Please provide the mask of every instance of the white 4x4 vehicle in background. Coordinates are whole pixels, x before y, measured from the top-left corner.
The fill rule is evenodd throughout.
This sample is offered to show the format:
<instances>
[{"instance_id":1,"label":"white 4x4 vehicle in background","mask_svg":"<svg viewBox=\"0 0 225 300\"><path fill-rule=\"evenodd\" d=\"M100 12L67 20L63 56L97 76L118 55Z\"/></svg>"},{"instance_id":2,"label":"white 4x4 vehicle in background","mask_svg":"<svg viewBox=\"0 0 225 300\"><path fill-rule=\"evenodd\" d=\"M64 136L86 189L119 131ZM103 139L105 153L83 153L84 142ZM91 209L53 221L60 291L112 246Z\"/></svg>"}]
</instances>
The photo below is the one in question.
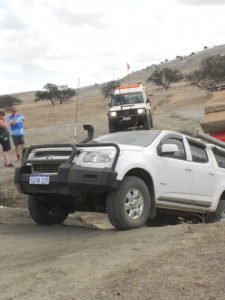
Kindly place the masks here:
<instances>
[{"instance_id":1,"label":"white 4x4 vehicle in background","mask_svg":"<svg viewBox=\"0 0 225 300\"><path fill-rule=\"evenodd\" d=\"M148 131L137 131L121 132L98 137L86 144L38 145L26 148L23 158L22 166L16 169L15 182L19 191L29 195L28 205L31 216L37 223L48 225L63 222L68 214L78 210L107 212L110 221L118 229L123 230L141 226L145 223L148 218L154 218L159 211L163 210L171 213L184 213L188 215L195 213L206 215L208 221L217 221L224 217L225 205L225 149L213 144L206 144L194 138L178 133L170 131L163 131L152 130Z\"/></svg>"},{"instance_id":2,"label":"white 4x4 vehicle in background","mask_svg":"<svg viewBox=\"0 0 225 300\"><path fill-rule=\"evenodd\" d=\"M147 130L153 127L153 121L151 111L151 107L149 99L146 93L146 88L140 84L134 84L132 85L120 86L115 89L110 105L110 108L108 112L108 118L109 132L111 133L126 129L130 127L136 127L143 126L144 129Z\"/></svg>"}]
</instances>

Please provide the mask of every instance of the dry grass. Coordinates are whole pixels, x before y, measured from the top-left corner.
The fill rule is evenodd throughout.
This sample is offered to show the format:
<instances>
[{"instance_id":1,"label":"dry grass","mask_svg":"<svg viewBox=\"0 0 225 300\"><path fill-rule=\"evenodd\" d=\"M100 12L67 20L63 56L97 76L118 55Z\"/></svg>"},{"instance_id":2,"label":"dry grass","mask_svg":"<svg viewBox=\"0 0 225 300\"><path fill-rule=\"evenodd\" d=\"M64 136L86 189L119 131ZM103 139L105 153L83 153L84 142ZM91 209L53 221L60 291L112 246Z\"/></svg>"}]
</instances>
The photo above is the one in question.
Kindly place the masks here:
<instances>
[{"instance_id":1,"label":"dry grass","mask_svg":"<svg viewBox=\"0 0 225 300\"><path fill-rule=\"evenodd\" d=\"M20 111L26 118L26 127L46 127L54 125L62 122L66 123L69 121L75 121L76 109L76 105L75 100L61 105L57 104L54 107L49 101L44 101L42 102L25 104L18 107ZM79 117L83 117L85 116L89 117L93 115L97 115L103 113L107 108L107 104L99 101L86 101L85 103L83 102L79 103Z\"/></svg>"}]
</instances>

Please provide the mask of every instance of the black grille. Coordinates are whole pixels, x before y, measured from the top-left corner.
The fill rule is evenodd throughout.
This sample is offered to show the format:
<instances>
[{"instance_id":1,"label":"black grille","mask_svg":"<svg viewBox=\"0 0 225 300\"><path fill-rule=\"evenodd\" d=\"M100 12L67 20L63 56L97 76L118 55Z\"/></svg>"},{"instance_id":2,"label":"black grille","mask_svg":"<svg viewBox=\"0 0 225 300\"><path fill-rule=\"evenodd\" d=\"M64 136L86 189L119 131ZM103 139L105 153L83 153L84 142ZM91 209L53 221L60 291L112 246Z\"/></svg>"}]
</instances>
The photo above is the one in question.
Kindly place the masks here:
<instances>
[{"instance_id":1,"label":"black grille","mask_svg":"<svg viewBox=\"0 0 225 300\"><path fill-rule=\"evenodd\" d=\"M52 151L40 151L35 153L35 157L39 157L54 156L70 156L72 152L71 150L65 151L67 150L60 150L62 151L58 150L59 151L55 150L50 150Z\"/></svg>"},{"instance_id":2,"label":"black grille","mask_svg":"<svg viewBox=\"0 0 225 300\"><path fill-rule=\"evenodd\" d=\"M135 109L131 109L129 110L125 110L117 111L117 116L132 116L136 115L136 110Z\"/></svg>"},{"instance_id":3,"label":"black grille","mask_svg":"<svg viewBox=\"0 0 225 300\"><path fill-rule=\"evenodd\" d=\"M32 165L33 169L33 172L36 173L57 173L58 171L58 169L60 165L60 163L53 163L49 164L43 163L36 163L38 164L34 164Z\"/></svg>"}]
</instances>

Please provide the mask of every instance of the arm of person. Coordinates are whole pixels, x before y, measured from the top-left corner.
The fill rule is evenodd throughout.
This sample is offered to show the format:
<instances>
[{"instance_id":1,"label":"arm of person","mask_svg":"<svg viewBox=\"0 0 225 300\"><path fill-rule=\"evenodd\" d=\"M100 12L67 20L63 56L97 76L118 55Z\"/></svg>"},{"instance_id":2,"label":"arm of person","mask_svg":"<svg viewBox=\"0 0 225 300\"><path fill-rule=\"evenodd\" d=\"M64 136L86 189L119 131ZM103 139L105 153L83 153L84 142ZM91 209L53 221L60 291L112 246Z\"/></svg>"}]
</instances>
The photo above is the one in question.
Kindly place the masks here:
<instances>
[{"instance_id":1,"label":"arm of person","mask_svg":"<svg viewBox=\"0 0 225 300\"><path fill-rule=\"evenodd\" d=\"M21 122L22 121L24 129L25 127L25 123L26 125L25 118L22 114L21 116L22 116Z\"/></svg>"},{"instance_id":2,"label":"arm of person","mask_svg":"<svg viewBox=\"0 0 225 300\"><path fill-rule=\"evenodd\" d=\"M12 115L10 115L7 120L9 121L7 122L11 125L15 125L14 122L15 117L12 117Z\"/></svg>"},{"instance_id":3,"label":"arm of person","mask_svg":"<svg viewBox=\"0 0 225 300\"><path fill-rule=\"evenodd\" d=\"M0 127L7 128L8 127L7 120L4 118L0 120Z\"/></svg>"},{"instance_id":4,"label":"arm of person","mask_svg":"<svg viewBox=\"0 0 225 300\"><path fill-rule=\"evenodd\" d=\"M14 114L14 118L11 120L10 124L15 125L16 125L17 119L16 121L17 114Z\"/></svg>"}]
</instances>

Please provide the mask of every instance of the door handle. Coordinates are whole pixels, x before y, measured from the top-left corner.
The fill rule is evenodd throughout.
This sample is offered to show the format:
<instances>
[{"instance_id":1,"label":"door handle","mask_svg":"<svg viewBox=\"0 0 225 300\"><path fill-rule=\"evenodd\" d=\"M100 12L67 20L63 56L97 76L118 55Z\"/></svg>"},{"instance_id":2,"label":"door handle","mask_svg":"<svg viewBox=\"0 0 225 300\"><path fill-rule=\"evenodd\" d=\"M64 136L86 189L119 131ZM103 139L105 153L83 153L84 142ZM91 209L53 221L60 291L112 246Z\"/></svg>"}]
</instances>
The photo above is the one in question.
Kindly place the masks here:
<instances>
[{"instance_id":1,"label":"door handle","mask_svg":"<svg viewBox=\"0 0 225 300\"><path fill-rule=\"evenodd\" d=\"M193 170L189 167L187 167L186 166L185 171L190 172Z\"/></svg>"},{"instance_id":2,"label":"door handle","mask_svg":"<svg viewBox=\"0 0 225 300\"><path fill-rule=\"evenodd\" d=\"M208 173L210 176L214 176L215 174L215 173L211 171Z\"/></svg>"}]
</instances>

